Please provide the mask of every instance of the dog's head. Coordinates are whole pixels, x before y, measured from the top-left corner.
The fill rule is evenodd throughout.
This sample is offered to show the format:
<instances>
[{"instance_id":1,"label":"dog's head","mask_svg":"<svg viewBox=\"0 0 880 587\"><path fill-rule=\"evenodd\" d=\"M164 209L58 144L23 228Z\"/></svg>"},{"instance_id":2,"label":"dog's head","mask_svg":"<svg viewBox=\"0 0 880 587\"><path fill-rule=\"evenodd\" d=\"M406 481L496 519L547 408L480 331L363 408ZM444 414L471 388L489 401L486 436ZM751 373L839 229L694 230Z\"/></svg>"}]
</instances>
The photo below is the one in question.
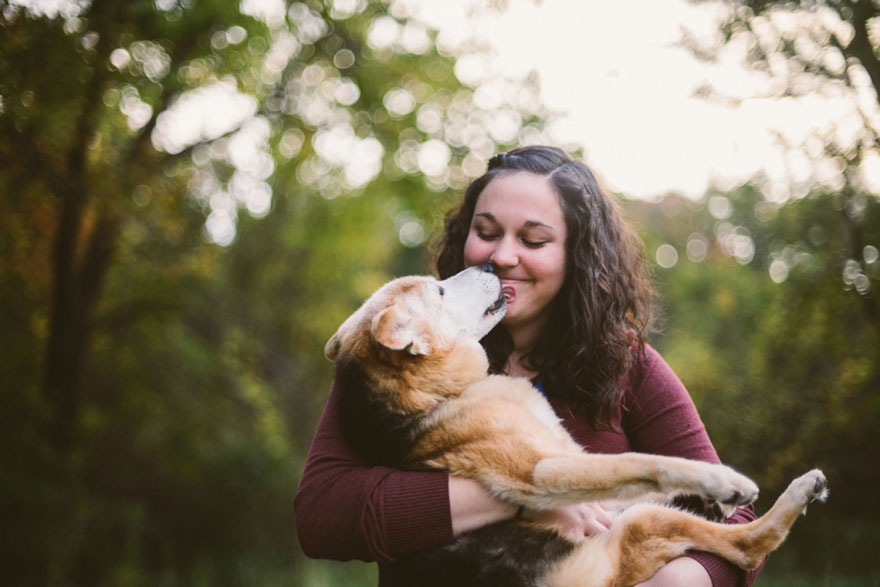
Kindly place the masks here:
<instances>
[{"instance_id":1,"label":"dog's head","mask_svg":"<svg viewBox=\"0 0 880 587\"><path fill-rule=\"evenodd\" d=\"M400 278L386 284L371 296L358 310L343 323L325 346L325 354L331 361L342 355L351 358L364 358L376 344L382 349L411 356L425 356L443 352L464 339L477 341L488 333L504 316L506 306L499 279L491 271L491 266L469 268L441 282L429 276L413 276Z\"/></svg>"}]
</instances>

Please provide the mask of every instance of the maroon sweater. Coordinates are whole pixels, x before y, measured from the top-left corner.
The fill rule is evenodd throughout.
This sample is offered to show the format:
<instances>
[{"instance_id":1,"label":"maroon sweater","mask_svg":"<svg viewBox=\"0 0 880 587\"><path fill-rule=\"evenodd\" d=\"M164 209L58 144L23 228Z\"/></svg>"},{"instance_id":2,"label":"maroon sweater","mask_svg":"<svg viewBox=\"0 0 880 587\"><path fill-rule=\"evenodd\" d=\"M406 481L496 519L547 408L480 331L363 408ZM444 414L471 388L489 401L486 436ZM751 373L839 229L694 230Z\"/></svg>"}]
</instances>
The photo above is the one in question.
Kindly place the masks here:
<instances>
[{"instance_id":1,"label":"maroon sweater","mask_svg":"<svg viewBox=\"0 0 880 587\"><path fill-rule=\"evenodd\" d=\"M394 585L394 560L417 550L450 543L453 539L448 491L448 475L444 472L413 472L366 466L344 441L339 424L338 392L333 387L319 423L294 502L298 534L303 551L310 557L345 561L354 559L379 562L379 585ZM646 347L646 355L623 381L624 396L612 420L620 432L594 430L583 415L575 413L560 401L551 398L551 403L569 432L588 452L615 454L629 451L682 457L716 463L720 461L686 389L664 360L651 347ZM759 571L745 572L724 560L708 553L693 553L693 557L707 569L715 587L731 587L751 584ZM727 523L743 523L755 519L754 510L749 507L739 509Z\"/></svg>"}]
</instances>

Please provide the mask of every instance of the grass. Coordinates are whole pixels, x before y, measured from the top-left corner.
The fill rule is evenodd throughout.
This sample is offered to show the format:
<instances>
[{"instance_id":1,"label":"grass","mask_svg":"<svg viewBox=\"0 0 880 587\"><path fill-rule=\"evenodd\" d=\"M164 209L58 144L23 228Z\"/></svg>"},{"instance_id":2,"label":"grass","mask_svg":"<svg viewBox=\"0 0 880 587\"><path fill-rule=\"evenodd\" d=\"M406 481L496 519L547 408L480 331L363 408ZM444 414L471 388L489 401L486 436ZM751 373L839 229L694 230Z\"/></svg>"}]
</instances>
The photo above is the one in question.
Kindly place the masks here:
<instances>
[{"instance_id":1,"label":"grass","mask_svg":"<svg viewBox=\"0 0 880 587\"><path fill-rule=\"evenodd\" d=\"M374 563L351 562L344 563L331 561L301 559L298 569L297 578L292 584L304 587L375 587L378 583L378 572L377 567Z\"/></svg>"},{"instance_id":2,"label":"grass","mask_svg":"<svg viewBox=\"0 0 880 587\"><path fill-rule=\"evenodd\" d=\"M781 574L766 572L762 572L752 587L880 587L880 573L874 573L868 576L843 576L831 574L820 576L792 573Z\"/></svg>"}]
</instances>

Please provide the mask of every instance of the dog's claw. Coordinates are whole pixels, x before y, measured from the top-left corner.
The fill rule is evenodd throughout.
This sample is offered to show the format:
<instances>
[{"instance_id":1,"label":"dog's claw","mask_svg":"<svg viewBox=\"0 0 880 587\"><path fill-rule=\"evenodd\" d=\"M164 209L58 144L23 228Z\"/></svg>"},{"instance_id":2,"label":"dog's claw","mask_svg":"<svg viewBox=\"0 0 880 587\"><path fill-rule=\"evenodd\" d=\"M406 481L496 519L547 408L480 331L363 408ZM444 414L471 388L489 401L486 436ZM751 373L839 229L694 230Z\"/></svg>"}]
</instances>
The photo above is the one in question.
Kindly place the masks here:
<instances>
[{"instance_id":1,"label":"dog's claw","mask_svg":"<svg viewBox=\"0 0 880 587\"><path fill-rule=\"evenodd\" d=\"M758 494L756 493L748 494L743 494L739 492L734 492L732 496L722 501L724 505L744 506L754 502L757 498Z\"/></svg>"},{"instance_id":2,"label":"dog's claw","mask_svg":"<svg viewBox=\"0 0 880 587\"><path fill-rule=\"evenodd\" d=\"M723 504L728 505L734 505L739 504L740 500L742 496L739 492L734 492L732 496L722 501Z\"/></svg>"}]
</instances>

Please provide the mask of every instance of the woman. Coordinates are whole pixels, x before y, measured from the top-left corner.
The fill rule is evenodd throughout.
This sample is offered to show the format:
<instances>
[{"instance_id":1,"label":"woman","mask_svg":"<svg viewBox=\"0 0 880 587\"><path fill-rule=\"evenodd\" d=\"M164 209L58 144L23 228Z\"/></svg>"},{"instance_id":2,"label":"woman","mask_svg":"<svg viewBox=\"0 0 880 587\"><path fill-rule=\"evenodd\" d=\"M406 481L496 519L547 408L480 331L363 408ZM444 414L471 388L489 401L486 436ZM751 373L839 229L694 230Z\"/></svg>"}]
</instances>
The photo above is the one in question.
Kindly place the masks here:
<instances>
[{"instance_id":1,"label":"woman","mask_svg":"<svg viewBox=\"0 0 880 587\"><path fill-rule=\"evenodd\" d=\"M491 158L488 171L467 188L461 208L448 216L436 266L442 279L468 266L493 263L509 307L500 325L483 340L493 371L532 379L545 394L575 440L592 452L613 453L636 451L720 462L687 392L660 356L643 341L651 319L652 291L640 242L623 220L613 200L604 193L587 167L554 147L524 147ZM302 476L295 504L301 546L308 556L341 560L378 560L381 585L395 585L394 561L422 548L446 544L462 533L518 515L549 522L574 540L607 530L612 522L601 504L580 504L549 511L523 511L497 500L476 482L437 472L410 472L366 466L341 439L336 393L332 390ZM714 555L698 553L671 561L643 586L731 586L751 583L757 573L746 573ZM730 522L744 522L755 518L752 509L739 509Z\"/></svg>"}]
</instances>

